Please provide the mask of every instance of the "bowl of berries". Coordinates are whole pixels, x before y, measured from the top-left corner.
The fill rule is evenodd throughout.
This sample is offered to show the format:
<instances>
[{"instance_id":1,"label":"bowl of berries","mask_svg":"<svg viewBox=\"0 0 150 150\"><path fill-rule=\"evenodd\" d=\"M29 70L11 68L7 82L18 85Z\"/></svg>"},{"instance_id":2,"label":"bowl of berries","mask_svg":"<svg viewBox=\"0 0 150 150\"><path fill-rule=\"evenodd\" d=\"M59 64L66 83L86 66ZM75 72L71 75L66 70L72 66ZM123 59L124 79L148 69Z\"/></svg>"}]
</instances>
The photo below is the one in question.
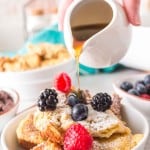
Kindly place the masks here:
<instances>
[{"instance_id":1,"label":"bowl of berries","mask_svg":"<svg viewBox=\"0 0 150 150\"><path fill-rule=\"evenodd\" d=\"M9 120L11 120L16 114L17 113L20 101L20 97L19 96L18 91L17 91L14 89L9 88L5 87L0 87L0 133L1 133L4 127L5 127Z\"/></svg>"},{"instance_id":2,"label":"bowl of berries","mask_svg":"<svg viewBox=\"0 0 150 150\"><path fill-rule=\"evenodd\" d=\"M144 74L133 75L129 77L123 78L117 81L113 84L113 87L116 93L120 95L124 100L133 106L144 114L148 119L150 115L150 81L150 74L146 73Z\"/></svg>"}]
</instances>

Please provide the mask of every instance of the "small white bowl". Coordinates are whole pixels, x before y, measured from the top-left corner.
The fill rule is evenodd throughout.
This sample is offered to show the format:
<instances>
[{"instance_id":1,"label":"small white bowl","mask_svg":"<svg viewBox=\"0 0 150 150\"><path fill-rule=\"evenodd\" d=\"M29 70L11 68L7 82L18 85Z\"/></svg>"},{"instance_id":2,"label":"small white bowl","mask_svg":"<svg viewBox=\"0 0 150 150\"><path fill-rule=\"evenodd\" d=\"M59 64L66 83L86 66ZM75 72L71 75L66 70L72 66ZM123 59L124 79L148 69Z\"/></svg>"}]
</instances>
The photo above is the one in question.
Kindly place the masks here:
<instances>
[{"instance_id":1,"label":"small white bowl","mask_svg":"<svg viewBox=\"0 0 150 150\"><path fill-rule=\"evenodd\" d=\"M71 58L69 59L64 61L64 62L57 64L56 64L52 66L46 66L42 68L40 68L24 71L10 72L12 71L6 72L0 72L0 83L3 84L11 83L12 81L12 84L26 82L28 82L36 80L48 79L54 77L56 73L61 72L61 71L68 72L68 73L72 71L76 67L75 60L76 59Z\"/></svg>"},{"instance_id":2,"label":"small white bowl","mask_svg":"<svg viewBox=\"0 0 150 150\"><path fill-rule=\"evenodd\" d=\"M150 119L150 100L147 100L138 96L137 96L130 94L127 92L121 89L120 86L123 81L128 81L134 84L135 82L139 80L143 80L144 78L147 74L147 73L142 74L144 73L136 75L132 75L128 77L119 79L119 80L113 83L113 87L115 91L119 96L123 98L124 101L128 101L126 102L128 103L137 109L144 114L147 118L148 119Z\"/></svg>"},{"instance_id":3,"label":"small white bowl","mask_svg":"<svg viewBox=\"0 0 150 150\"><path fill-rule=\"evenodd\" d=\"M135 109L130 106L131 105L126 104L122 104L122 112L123 120L127 122L128 126L130 127L134 134L135 133L140 133L144 134L144 136L143 138L133 150L144 150L145 145L148 138L149 132L149 126L147 121L142 114ZM5 150L23 150L19 145L17 141L16 133L16 129L21 119L22 119L28 114L35 110L35 107L33 107L23 112L17 116L7 124L7 125L3 131L1 135L1 139L2 149ZM135 123L136 121L136 125Z\"/></svg>"},{"instance_id":4,"label":"small white bowl","mask_svg":"<svg viewBox=\"0 0 150 150\"><path fill-rule=\"evenodd\" d=\"M45 67L37 69L29 70L30 71L14 72L0 72L0 82L1 86L10 87L15 89L18 91L21 100L31 100L36 99L36 98L40 91L44 89L45 88L51 87L55 76L60 73L63 72L65 72L69 74L73 82L74 83L75 83L76 77L76 64L74 59L72 57L64 62L61 63L53 66Z\"/></svg>"},{"instance_id":5,"label":"small white bowl","mask_svg":"<svg viewBox=\"0 0 150 150\"><path fill-rule=\"evenodd\" d=\"M0 114L0 133L4 127L5 127L9 120L13 118L15 116L18 109L19 105L20 98L19 97L18 92L13 89L10 88L0 87L0 90L7 92L12 97L14 102L14 106L8 110L9 111L2 113L4 114Z\"/></svg>"}]
</instances>

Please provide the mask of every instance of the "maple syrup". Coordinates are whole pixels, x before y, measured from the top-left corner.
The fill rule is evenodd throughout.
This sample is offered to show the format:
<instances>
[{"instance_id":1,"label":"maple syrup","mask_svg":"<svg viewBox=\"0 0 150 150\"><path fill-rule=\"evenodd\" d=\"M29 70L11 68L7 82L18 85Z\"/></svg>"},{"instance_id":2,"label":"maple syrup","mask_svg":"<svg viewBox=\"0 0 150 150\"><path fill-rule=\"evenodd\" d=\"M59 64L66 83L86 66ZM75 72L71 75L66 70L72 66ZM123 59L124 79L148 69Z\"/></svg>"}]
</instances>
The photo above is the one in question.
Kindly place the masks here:
<instances>
[{"instance_id":1,"label":"maple syrup","mask_svg":"<svg viewBox=\"0 0 150 150\"><path fill-rule=\"evenodd\" d=\"M103 29L109 24L106 23L104 24L100 24L88 25L80 26L72 27L73 41L74 54L76 61L77 76L78 80L78 86L80 90L80 86L79 71L79 58L82 52L82 47L85 41L98 32Z\"/></svg>"},{"instance_id":2,"label":"maple syrup","mask_svg":"<svg viewBox=\"0 0 150 150\"><path fill-rule=\"evenodd\" d=\"M79 41L75 39L74 38L73 44L74 50L74 54L76 62L77 78L78 80L78 87L80 90L80 85L79 72L79 58L81 54L82 50L82 47L84 43L84 41Z\"/></svg>"}]
</instances>

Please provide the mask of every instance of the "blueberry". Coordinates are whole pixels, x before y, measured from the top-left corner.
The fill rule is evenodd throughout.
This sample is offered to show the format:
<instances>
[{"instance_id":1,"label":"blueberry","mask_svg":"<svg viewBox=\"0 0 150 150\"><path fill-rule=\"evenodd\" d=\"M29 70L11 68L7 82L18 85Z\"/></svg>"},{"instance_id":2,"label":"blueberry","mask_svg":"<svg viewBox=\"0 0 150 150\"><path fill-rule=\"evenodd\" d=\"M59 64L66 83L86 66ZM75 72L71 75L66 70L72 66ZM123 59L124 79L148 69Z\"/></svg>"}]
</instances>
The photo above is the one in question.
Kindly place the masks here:
<instances>
[{"instance_id":1,"label":"blueberry","mask_svg":"<svg viewBox=\"0 0 150 150\"><path fill-rule=\"evenodd\" d=\"M143 84L139 84L136 86L136 90L141 94L146 94L147 92L146 86L143 85Z\"/></svg>"},{"instance_id":2,"label":"blueberry","mask_svg":"<svg viewBox=\"0 0 150 150\"><path fill-rule=\"evenodd\" d=\"M135 89L130 89L128 92L128 93L133 95L140 96L140 93Z\"/></svg>"},{"instance_id":3,"label":"blueberry","mask_svg":"<svg viewBox=\"0 0 150 150\"><path fill-rule=\"evenodd\" d=\"M147 74L144 78L144 81L145 85L150 84L150 73L148 76Z\"/></svg>"},{"instance_id":4,"label":"blueberry","mask_svg":"<svg viewBox=\"0 0 150 150\"><path fill-rule=\"evenodd\" d=\"M148 84L146 85L147 93L148 94L150 95L150 84Z\"/></svg>"},{"instance_id":5,"label":"blueberry","mask_svg":"<svg viewBox=\"0 0 150 150\"><path fill-rule=\"evenodd\" d=\"M74 93L70 93L67 98L67 101L68 105L72 107L80 102L80 100L79 100L77 95Z\"/></svg>"},{"instance_id":6,"label":"blueberry","mask_svg":"<svg viewBox=\"0 0 150 150\"><path fill-rule=\"evenodd\" d=\"M136 88L138 84L142 84L145 85L144 81L142 80L137 80L139 81L136 81L135 86Z\"/></svg>"},{"instance_id":7,"label":"blueberry","mask_svg":"<svg viewBox=\"0 0 150 150\"><path fill-rule=\"evenodd\" d=\"M133 87L132 83L131 83L127 81L123 81L125 82L121 83L120 88L124 90L125 91L127 91L133 88Z\"/></svg>"},{"instance_id":8,"label":"blueberry","mask_svg":"<svg viewBox=\"0 0 150 150\"><path fill-rule=\"evenodd\" d=\"M76 104L72 109L72 114L71 112L72 118L74 121L78 121L85 120L88 116L88 109L87 105L79 103L80 104Z\"/></svg>"}]
</instances>

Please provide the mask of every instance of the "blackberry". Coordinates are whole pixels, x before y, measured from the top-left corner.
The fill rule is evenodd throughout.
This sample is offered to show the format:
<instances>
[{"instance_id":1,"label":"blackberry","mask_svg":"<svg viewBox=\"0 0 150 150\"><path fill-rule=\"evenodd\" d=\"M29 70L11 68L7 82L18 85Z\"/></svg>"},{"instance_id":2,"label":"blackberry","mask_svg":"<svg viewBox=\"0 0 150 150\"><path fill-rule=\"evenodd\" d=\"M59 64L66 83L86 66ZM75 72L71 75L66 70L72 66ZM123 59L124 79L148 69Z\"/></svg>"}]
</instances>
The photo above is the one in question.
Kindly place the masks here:
<instances>
[{"instance_id":1,"label":"blackberry","mask_svg":"<svg viewBox=\"0 0 150 150\"><path fill-rule=\"evenodd\" d=\"M57 95L56 91L53 89L44 89L46 90L42 91L38 99L37 105L38 105L40 111L52 110L56 109L56 106L58 102Z\"/></svg>"},{"instance_id":2,"label":"blackberry","mask_svg":"<svg viewBox=\"0 0 150 150\"><path fill-rule=\"evenodd\" d=\"M111 96L106 93L97 93L96 95L92 97L91 106L92 106L94 110L98 111L102 111L103 112L110 108L110 107L112 103L112 101Z\"/></svg>"}]
</instances>

